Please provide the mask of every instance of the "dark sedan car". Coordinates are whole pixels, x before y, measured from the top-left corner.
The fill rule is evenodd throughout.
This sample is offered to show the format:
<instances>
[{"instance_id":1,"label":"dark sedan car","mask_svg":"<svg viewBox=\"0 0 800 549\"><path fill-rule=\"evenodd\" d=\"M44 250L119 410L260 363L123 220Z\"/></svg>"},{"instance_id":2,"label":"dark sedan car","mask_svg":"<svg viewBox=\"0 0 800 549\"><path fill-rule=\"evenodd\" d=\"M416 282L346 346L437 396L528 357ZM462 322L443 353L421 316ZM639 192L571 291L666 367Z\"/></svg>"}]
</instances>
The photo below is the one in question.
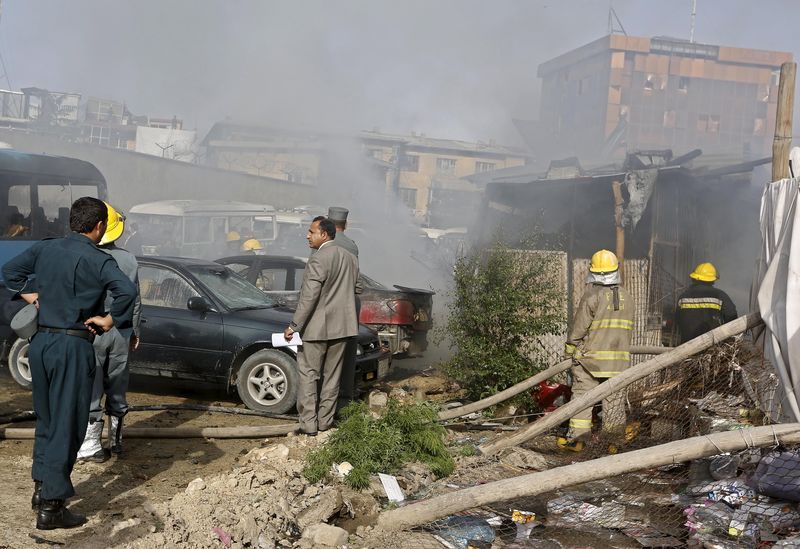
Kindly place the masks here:
<instances>
[{"instance_id":1,"label":"dark sedan car","mask_svg":"<svg viewBox=\"0 0 800 549\"><path fill-rule=\"evenodd\" d=\"M141 257L138 262L142 305L141 343L139 349L130 355L130 366L132 374L139 374L218 383L231 390L235 387L241 399L248 408L279 413L288 412L295 405L298 379L295 349L290 347L272 348L271 335L283 331L291 320L292 310L276 305L275 300L229 269L217 263L185 258ZM390 352L381 347L376 332L361 325L358 338L357 381L371 382L388 375ZM30 385L26 340L16 340L9 354L9 366L15 379L23 385Z\"/></svg>"},{"instance_id":2,"label":"dark sedan car","mask_svg":"<svg viewBox=\"0 0 800 549\"><path fill-rule=\"evenodd\" d=\"M361 273L360 278L364 289L360 297L361 303L360 322L377 330L382 340L387 340L393 353L411 356L417 355L427 348L427 334L432 326L432 303L433 291L395 285L393 290ZM218 259L217 262L229 267L246 278L260 289L289 306L296 302L302 280L306 260L299 257L262 255L243 255Z\"/></svg>"}]
</instances>

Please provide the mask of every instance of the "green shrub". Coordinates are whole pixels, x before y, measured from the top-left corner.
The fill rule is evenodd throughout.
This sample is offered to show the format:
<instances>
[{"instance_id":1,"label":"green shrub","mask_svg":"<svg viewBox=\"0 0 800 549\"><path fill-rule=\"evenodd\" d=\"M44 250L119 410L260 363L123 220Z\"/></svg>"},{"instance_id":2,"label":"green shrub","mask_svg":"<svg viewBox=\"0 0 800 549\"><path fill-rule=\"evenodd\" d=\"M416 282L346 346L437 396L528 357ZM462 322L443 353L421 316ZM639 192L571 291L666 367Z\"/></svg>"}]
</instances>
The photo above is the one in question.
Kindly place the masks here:
<instances>
[{"instance_id":1,"label":"green shrub","mask_svg":"<svg viewBox=\"0 0 800 549\"><path fill-rule=\"evenodd\" d=\"M365 402L354 402L344 408L338 428L326 443L307 454L303 475L311 482L318 482L327 476L333 464L348 461L354 468L345 478L346 483L357 490L368 487L370 475L377 473L396 473L405 463L420 462L428 465L438 477L448 476L453 470L454 462L444 443L445 429L437 421L437 408L428 403L402 404L391 398L384 413L380 418L373 418Z\"/></svg>"},{"instance_id":2,"label":"green shrub","mask_svg":"<svg viewBox=\"0 0 800 549\"><path fill-rule=\"evenodd\" d=\"M440 334L449 341L454 356L442 365L445 373L459 382L473 401L484 398L519 382L548 367L553 357L543 346L543 336L563 334L566 326L565 293L561 286L561 274L564 269L563 254L543 251L512 250L498 244L490 248L474 251L459 260L456 265L448 319ZM510 402L518 404L531 404L529 395L525 393Z\"/></svg>"}]
</instances>

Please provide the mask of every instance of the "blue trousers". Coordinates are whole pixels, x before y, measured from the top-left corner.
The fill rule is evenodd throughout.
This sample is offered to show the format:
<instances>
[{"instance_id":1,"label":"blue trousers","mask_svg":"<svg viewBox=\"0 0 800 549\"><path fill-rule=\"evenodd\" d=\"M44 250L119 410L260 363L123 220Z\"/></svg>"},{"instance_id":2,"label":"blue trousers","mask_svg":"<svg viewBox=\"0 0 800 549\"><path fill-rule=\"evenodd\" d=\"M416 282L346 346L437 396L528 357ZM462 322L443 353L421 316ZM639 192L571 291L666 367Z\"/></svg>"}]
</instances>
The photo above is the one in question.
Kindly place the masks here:
<instances>
[{"instance_id":1,"label":"blue trousers","mask_svg":"<svg viewBox=\"0 0 800 549\"><path fill-rule=\"evenodd\" d=\"M70 477L79 448L84 438L87 427L92 389L95 373L95 354L91 341L70 335L38 332L31 341L29 349L29 359L32 377L34 410L37 416L33 454L32 479L42 482L41 498L46 499L67 499L75 494Z\"/></svg>"}]
</instances>

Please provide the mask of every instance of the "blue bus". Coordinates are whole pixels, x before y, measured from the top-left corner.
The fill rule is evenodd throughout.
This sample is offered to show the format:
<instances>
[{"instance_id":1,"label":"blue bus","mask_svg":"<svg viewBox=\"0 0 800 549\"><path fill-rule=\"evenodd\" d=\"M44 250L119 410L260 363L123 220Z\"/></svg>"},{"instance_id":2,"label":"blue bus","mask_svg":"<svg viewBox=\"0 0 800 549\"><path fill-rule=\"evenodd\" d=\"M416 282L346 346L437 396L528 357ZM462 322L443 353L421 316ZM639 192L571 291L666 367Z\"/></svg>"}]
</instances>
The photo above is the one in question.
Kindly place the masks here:
<instances>
[{"instance_id":1,"label":"blue bus","mask_svg":"<svg viewBox=\"0 0 800 549\"><path fill-rule=\"evenodd\" d=\"M0 149L0 265L43 238L65 236L69 231L69 210L72 202L82 196L91 196L107 201L107 184L101 172L89 162L71 158L25 153L9 149Z\"/></svg>"},{"instance_id":2,"label":"blue bus","mask_svg":"<svg viewBox=\"0 0 800 549\"><path fill-rule=\"evenodd\" d=\"M107 201L107 184L101 172L91 163L72 158L26 153L10 149L0 149L0 266L42 238L65 236L69 231L69 212L72 201L86 195ZM0 352L4 357L9 343L15 339L9 327L10 319L22 305L20 301L10 302L10 293L0 279Z\"/></svg>"}]
</instances>

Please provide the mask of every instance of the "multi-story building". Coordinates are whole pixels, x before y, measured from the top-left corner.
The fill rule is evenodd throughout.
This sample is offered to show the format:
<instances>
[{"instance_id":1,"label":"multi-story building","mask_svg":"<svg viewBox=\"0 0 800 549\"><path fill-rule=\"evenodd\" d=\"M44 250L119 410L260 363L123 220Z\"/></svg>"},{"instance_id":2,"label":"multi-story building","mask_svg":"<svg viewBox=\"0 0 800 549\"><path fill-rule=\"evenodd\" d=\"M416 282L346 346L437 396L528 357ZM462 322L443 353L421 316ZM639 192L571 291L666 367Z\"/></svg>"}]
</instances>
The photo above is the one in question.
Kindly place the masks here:
<instances>
[{"instance_id":1,"label":"multi-story building","mask_svg":"<svg viewBox=\"0 0 800 549\"><path fill-rule=\"evenodd\" d=\"M321 135L232 122L216 122L201 143L206 149L206 164L219 168L274 178L297 183L316 184L319 179L323 155L328 138Z\"/></svg>"},{"instance_id":2,"label":"multi-story building","mask_svg":"<svg viewBox=\"0 0 800 549\"><path fill-rule=\"evenodd\" d=\"M626 150L673 149L677 154L699 147L704 152L751 158L769 155L775 120L777 91L781 64L792 59L791 53L718 46L662 37L646 38L618 35L609 35L543 63L537 68L542 84L539 131L542 143L553 145L550 154L564 156L574 153L584 158L623 157Z\"/></svg>"},{"instance_id":3,"label":"multi-story building","mask_svg":"<svg viewBox=\"0 0 800 549\"><path fill-rule=\"evenodd\" d=\"M214 125L202 143L206 148L206 162L215 167L313 185L325 177L335 177L337 158L342 151L366 155L365 172L378 184L385 184L387 191L396 193L400 201L413 211L416 217L425 224L440 225L437 214L449 210L458 211L478 200L477 193L480 189L462 177L477 173L523 165L528 155L522 150L487 143L428 138L423 135L393 135L368 130L354 136L302 132L227 122L219 122Z\"/></svg>"},{"instance_id":4,"label":"multi-story building","mask_svg":"<svg viewBox=\"0 0 800 549\"><path fill-rule=\"evenodd\" d=\"M529 155L521 149L498 145L493 142L471 142L456 140L432 138L420 134L404 135L393 135L372 131L366 131L359 134L365 154L393 166L387 172L387 189L397 192L401 201L413 211L418 219L431 226L450 226L459 211L463 214L477 203L480 189L463 177L475 174L524 165Z\"/></svg>"},{"instance_id":5,"label":"multi-story building","mask_svg":"<svg viewBox=\"0 0 800 549\"><path fill-rule=\"evenodd\" d=\"M0 90L0 126L31 130L59 135L66 140L92 144L106 147L127 149L172 159L194 162L196 132L183 129L183 122L176 117L168 118L155 118L133 115L121 101L91 97L82 102L80 94L55 92L39 88L23 88L20 92Z\"/></svg>"}]
</instances>

